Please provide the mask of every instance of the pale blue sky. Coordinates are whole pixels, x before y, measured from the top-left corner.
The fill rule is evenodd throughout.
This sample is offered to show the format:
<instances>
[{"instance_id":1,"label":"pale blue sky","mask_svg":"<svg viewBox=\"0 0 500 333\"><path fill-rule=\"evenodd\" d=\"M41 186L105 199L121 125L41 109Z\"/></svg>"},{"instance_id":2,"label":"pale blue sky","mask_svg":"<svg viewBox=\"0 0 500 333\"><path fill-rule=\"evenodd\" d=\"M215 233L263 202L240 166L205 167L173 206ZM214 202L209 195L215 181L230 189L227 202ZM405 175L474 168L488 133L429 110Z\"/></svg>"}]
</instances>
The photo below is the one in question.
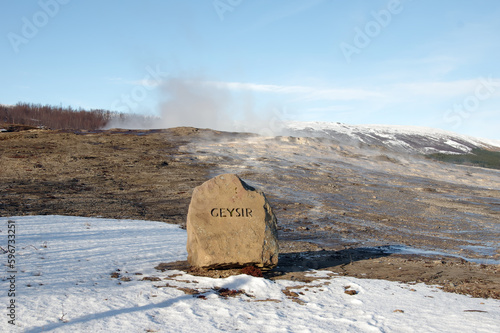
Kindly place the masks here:
<instances>
[{"instance_id":1,"label":"pale blue sky","mask_svg":"<svg viewBox=\"0 0 500 333\"><path fill-rule=\"evenodd\" d=\"M215 117L217 112L265 119L272 113L286 119L310 121L337 121L352 124L391 124L435 127L485 138L500 139L500 2L496 0L412 0L357 1L325 0L218 0L166 1L154 0L132 1L61 0L15 1L0 0L0 62L1 66L0 103L9 104L24 102L104 109L166 116L172 120L161 125L203 125L200 119Z\"/></svg>"}]
</instances>

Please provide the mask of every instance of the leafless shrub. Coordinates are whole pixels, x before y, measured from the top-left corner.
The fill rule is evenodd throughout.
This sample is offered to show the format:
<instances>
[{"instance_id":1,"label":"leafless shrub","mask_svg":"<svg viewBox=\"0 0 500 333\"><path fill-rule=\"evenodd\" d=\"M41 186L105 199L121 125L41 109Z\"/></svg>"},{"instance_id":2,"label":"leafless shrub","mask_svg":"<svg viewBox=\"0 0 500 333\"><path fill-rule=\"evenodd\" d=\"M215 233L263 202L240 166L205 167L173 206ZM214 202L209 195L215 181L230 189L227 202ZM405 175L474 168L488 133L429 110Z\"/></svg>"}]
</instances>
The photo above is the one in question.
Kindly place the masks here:
<instances>
[{"instance_id":1,"label":"leafless shrub","mask_svg":"<svg viewBox=\"0 0 500 333\"><path fill-rule=\"evenodd\" d=\"M24 126L43 127L54 129L67 129L96 130L102 128L109 122L111 118L119 116L116 112L99 109L85 110L81 108L75 109L71 107L54 106L37 104L19 103L14 106L10 106L0 105L0 123L24 125Z\"/></svg>"}]
</instances>

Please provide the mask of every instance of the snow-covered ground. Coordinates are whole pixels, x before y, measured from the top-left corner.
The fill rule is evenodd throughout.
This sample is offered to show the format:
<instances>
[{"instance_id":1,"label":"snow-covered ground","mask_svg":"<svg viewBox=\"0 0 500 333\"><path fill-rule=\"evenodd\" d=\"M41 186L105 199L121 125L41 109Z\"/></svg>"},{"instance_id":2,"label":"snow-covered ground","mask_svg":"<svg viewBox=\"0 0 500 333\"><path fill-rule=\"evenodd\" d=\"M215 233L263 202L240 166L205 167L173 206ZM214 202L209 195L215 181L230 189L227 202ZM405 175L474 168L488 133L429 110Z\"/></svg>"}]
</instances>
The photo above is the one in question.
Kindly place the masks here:
<instances>
[{"instance_id":1,"label":"snow-covered ground","mask_svg":"<svg viewBox=\"0 0 500 333\"><path fill-rule=\"evenodd\" d=\"M402 152L427 154L440 152L445 153L470 153L473 148L500 148L500 140L478 138L435 128L412 126L390 125L353 125L341 123L329 122L305 122L291 121L283 124L283 132L293 135L310 136L317 136L335 139L341 141L355 143L374 144L382 146Z\"/></svg>"},{"instance_id":2,"label":"snow-covered ground","mask_svg":"<svg viewBox=\"0 0 500 333\"><path fill-rule=\"evenodd\" d=\"M8 226L15 225L15 274L7 266L8 254L2 251L1 301L0 332L236 332L496 332L500 326L500 300L480 299L443 292L438 288L421 284L411 284L337 276L327 271L310 271L310 275L321 278L308 284L294 281L274 281L243 275L222 279L216 279L193 276L179 271L158 272L153 267L160 263L186 259L186 232L176 226L158 222L57 216L27 216L23 217L0 218L0 247L8 249ZM13 299L15 303L15 325L9 324L8 306ZM223 297L217 288L245 291L233 297ZM202 294L190 295L179 288L186 290L197 290ZM160 281L143 280L144 277L159 277ZM355 295L346 294L345 289L357 291ZM287 289L298 297L283 293ZM7 294L15 287L15 296Z\"/></svg>"}]
</instances>

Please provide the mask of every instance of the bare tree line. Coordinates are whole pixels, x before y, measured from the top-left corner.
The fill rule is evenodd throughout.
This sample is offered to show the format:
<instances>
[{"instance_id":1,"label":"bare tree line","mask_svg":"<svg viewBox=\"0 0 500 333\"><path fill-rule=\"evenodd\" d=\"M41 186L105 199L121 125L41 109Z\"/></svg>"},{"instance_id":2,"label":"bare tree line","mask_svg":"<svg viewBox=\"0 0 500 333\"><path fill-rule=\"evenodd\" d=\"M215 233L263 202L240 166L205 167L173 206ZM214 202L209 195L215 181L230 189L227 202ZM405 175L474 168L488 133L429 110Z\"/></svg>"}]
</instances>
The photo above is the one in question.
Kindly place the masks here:
<instances>
[{"instance_id":1,"label":"bare tree line","mask_svg":"<svg viewBox=\"0 0 500 333\"><path fill-rule=\"evenodd\" d=\"M83 108L75 109L71 107L54 106L37 104L19 103L13 106L0 105L0 123L11 124L15 124L56 129L70 129L93 130L99 129L105 127L108 122L112 119L120 116L117 112L99 109L84 110Z\"/></svg>"}]
</instances>

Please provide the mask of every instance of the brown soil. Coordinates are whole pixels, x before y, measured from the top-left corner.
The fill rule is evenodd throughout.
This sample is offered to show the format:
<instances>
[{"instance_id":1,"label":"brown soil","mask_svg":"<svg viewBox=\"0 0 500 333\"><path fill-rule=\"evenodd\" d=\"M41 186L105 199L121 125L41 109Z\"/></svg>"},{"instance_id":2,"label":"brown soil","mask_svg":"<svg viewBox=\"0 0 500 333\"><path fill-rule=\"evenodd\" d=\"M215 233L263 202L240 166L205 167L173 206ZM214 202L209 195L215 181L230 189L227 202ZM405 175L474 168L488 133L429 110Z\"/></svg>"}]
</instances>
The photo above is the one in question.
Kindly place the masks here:
<instances>
[{"instance_id":1,"label":"brown soil","mask_svg":"<svg viewBox=\"0 0 500 333\"><path fill-rule=\"evenodd\" d=\"M2 216L9 216L30 214L73 215L92 217L100 216L104 217L155 220L183 224L193 188L206 180L207 166L200 163L192 163L176 149L186 138L199 135L202 131L190 128L180 128L175 130L151 131L142 137L138 131L109 131L98 133L77 133L58 131L36 130L12 133L0 133L0 189L1 193L0 210Z\"/></svg>"},{"instance_id":2,"label":"brown soil","mask_svg":"<svg viewBox=\"0 0 500 333\"><path fill-rule=\"evenodd\" d=\"M234 134L190 128L177 128L165 130L141 131L115 130L79 133L66 131L32 130L0 133L0 216L11 216L33 214L47 215L51 214L153 220L184 225L192 190L217 172L217 164L201 160L180 147L195 140L204 140L246 134ZM323 244L304 241L314 232L315 223L306 221L303 212L297 220L297 211L308 212L304 203L293 203L272 193L268 197L274 207L281 228L280 253L280 262L276 269L264 273L265 277L275 279L284 278L303 281L311 280L304 274L310 269L325 269L341 274L363 278L372 278L408 282L420 282L439 285L446 291L468 294L477 297L490 297L500 299L500 265L481 265L454 258L388 254L381 250L360 247L354 243L350 246L346 243L328 246ZM240 273L240 270L224 271L208 271L189 269L184 262L158 268L183 269L193 274L221 277ZM344 235L361 234L365 231L354 224L342 223ZM336 186L355 196L356 184L338 179ZM341 238L334 228L321 230L334 240ZM361 212L347 209L338 213L344 216L350 216ZM372 220L389 225L392 219L381 219L377 216ZM408 240L411 235L399 234Z\"/></svg>"}]
</instances>

